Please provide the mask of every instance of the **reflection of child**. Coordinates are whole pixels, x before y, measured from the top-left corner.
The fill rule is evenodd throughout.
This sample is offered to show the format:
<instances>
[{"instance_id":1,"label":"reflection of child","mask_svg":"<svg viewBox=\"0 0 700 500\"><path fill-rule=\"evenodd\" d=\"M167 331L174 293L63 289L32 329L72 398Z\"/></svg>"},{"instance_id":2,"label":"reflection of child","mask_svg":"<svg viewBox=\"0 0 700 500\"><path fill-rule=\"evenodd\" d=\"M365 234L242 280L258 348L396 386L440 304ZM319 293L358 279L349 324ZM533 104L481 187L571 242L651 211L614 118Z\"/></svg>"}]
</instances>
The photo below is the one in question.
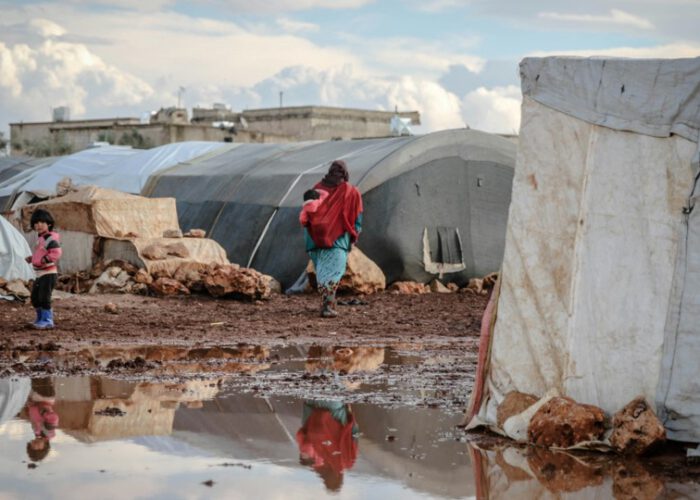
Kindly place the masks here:
<instances>
[{"instance_id":1,"label":"reflection of child","mask_svg":"<svg viewBox=\"0 0 700 500\"><path fill-rule=\"evenodd\" d=\"M32 326L39 329L48 329L54 327L53 312L51 308L51 296L57 280L57 263L62 253L59 234L53 231L54 219L48 211L41 209L36 209L31 216L31 225L38 235L36 246L32 255L25 260L33 265L36 276L31 293L31 301L36 311L36 319Z\"/></svg>"},{"instance_id":2,"label":"reflection of child","mask_svg":"<svg viewBox=\"0 0 700 500\"><path fill-rule=\"evenodd\" d=\"M309 218L310 214L315 213L321 204L328 195L328 192L323 190L310 189L305 192L303 196L304 201L299 218L301 225L306 227L309 223Z\"/></svg>"},{"instance_id":3,"label":"reflection of child","mask_svg":"<svg viewBox=\"0 0 700 500\"><path fill-rule=\"evenodd\" d=\"M27 454L30 460L37 462L45 458L48 454L50 450L50 440L55 437L55 430L58 426L59 418L54 410L55 398L55 393L52 385L50 379L36 379L32 381L32 390L27 403L27 412L34 434L34 439L27 443Z\"/></svg>"},{"instance_id":4,"label":"reflection of child","mask_svg":"<svg viewBox=\"0 0 700 500\"><path fill-rule=\"evenodd\" d=\"M339 491L343 481L343 471L353 467L358 451L357 443L359 434L359 429L349 406L339 401L305 401L302 419L302 427L297 431L296 438L300 453L300 462L304 465L310 465L321 476L327 489L331 491Z\"/></svg>"}]
</instances>

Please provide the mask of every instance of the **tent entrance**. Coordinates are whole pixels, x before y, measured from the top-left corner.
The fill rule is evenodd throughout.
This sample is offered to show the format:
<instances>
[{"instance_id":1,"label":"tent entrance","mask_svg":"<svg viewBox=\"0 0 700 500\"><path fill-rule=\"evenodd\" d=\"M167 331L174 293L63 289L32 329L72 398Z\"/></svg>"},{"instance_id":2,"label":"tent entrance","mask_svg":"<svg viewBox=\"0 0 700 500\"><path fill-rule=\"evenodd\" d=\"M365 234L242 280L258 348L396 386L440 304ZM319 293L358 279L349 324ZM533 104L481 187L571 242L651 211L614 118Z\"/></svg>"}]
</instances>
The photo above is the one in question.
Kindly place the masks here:
<instances>
[{"instance_id":1,"label":"tent entrance","mask_svg":"<svg viewBox=\"0 0 700 500\"><path fill-rule=\"evenodd\" d=\"M425 227L423 235L423 262L425 271L432 274L438 274L441 278L444 273L458 272L465 269L461 238L458 227L442 227L430 228Z\"/></svg>"}]
</instances>

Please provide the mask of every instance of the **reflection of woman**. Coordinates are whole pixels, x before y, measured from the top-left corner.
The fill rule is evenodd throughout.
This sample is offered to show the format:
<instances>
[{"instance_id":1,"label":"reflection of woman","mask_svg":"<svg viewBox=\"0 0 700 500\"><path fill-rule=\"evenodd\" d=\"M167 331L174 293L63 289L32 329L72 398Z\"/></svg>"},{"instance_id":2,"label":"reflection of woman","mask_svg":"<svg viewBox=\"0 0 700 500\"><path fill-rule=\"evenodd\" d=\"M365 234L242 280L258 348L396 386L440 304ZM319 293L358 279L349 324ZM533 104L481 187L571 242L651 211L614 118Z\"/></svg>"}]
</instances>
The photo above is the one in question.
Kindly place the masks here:
<instances>
[{"instance_id":1,"label":"reflection of woman","mask_svg":"<svg viewBox=\"0 0 700 500\"><path fill-rule=\"evenodd\" d=\"M48 454L50 450L50 440L55 437L55 430L58 426L59 419L57 414L54 410L55 398L55 393L52 382L47 378L35 379L31 382L32 391L27 402L27 416L31 423L34 434L34 439L27 443L27 452L28 456L32 461L37 462L44 459Z\"/></svg>"},{"instance_id":2,"label":"reflection of woman","mask_svg":"<svg viewBox=\"0 0 700 500\"><path fill-rule=\"evenodd\" d=\"M314 190L325 191L329 194L314 212L310 213L306 227L306 249L314 264L318 288L322 296L321 316L326 317L337 317L335 295L338 284L346 269L348 252L356 241L361 230L362 214L363 209L361 196L358 190L348 182L349 174L344 161L337 160L332 163L326 176L314 186Z\"/></svg>"},{"instance_id":3,"label":"reflection of woman","mask_svg":"<svg viewBox=\"0 0 700 500\"><path fill-rule=\"evenodd\" d=\"M339 491L343 481L343 471L352 468L357 457L359 429L349 406L341 402L331 401L305 401L302 419L302 426L296 434L296 438L300 452L300 462L305 465L310 465L322 478L327 489L334 491Z\"/></svg>"}]
</instances>

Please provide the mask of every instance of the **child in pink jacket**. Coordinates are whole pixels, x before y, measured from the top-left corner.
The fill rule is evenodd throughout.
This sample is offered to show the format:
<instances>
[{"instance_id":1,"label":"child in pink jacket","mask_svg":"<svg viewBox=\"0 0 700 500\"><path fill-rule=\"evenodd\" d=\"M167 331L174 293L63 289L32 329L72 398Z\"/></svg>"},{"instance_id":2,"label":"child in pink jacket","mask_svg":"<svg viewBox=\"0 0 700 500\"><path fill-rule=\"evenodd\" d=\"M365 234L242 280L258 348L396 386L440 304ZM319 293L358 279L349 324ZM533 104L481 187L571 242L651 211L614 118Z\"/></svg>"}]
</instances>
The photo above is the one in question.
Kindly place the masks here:
<instances>
[{"instance_id":1,"label":"child in pink jacket","mask_svg":"<svg viewBox=\"0 0 700 500\"><path fill-rule=\"evenodd\" d=\"M49 329L54 327L54 320L51 305L51 297L57 281L57 265L62 253L59 234L53 231L54 219L48 211L41 209L36 209L31 216L31 225L38 235L37 242L32 255L26 259L33 267L36 276L31 293L31 302L36 311L36 319L32 326L38 329Z\"/></svg>"},{"instance_id":2,"label":"child in pink jacket","mask_svg":"<svg viewBox=\"0 0 700 500\"><path fill-rule=\"evenodd\" d=\"M320 205L328 195L328 192L323 190L309 189L304 193L303 198L304 202L302 208L299 218L300 224L305 227L308 225L309 219L309 214L316 212Z\"/></svg>"}]
</instances>

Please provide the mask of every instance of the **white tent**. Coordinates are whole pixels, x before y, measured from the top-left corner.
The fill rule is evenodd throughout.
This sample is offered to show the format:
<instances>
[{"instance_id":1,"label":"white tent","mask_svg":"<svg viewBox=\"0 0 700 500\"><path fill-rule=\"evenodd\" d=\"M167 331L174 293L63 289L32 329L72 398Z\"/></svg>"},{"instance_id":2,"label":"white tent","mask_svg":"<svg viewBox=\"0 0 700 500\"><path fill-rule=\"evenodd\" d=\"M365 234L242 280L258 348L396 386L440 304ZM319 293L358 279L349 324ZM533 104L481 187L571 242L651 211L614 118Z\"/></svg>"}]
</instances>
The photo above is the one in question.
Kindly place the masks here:
<instances>
[{"instance_id":1,"label":"white tent","mask_svg":"<svg viewBox=\"0 0 700 500\"><path fill-rule=\"evenodd\" d=\"M483 384L476 385L475 396L484 390L484 399L473 401L477 413L471 423L494 424L497 406L511 389L543 397L551 389L583 403L598 405L611 415L640 394L657 404L657 411L672 439L700 441L700 226L700 214L693 208L698 198L698 139L700 135L700 59L666 60L551 58L526 58L521 64L523 98L519 153L517 157L496 321L490 339L490 355L480 368Z\"/></svg>"},{"instance_id":2,"label":"white tent","mask_svg":"<svg viewBox=\"0 0 700 500\"><path fill-rule=\"evenodd\" d=\"M0 277L7 281L11 281L17 279L27 280L34 279L34 274L30 266L24 259L31 254L31 250L27 242L21 233L7 220L0 215Z\"/></svg>"}]
</instances>

